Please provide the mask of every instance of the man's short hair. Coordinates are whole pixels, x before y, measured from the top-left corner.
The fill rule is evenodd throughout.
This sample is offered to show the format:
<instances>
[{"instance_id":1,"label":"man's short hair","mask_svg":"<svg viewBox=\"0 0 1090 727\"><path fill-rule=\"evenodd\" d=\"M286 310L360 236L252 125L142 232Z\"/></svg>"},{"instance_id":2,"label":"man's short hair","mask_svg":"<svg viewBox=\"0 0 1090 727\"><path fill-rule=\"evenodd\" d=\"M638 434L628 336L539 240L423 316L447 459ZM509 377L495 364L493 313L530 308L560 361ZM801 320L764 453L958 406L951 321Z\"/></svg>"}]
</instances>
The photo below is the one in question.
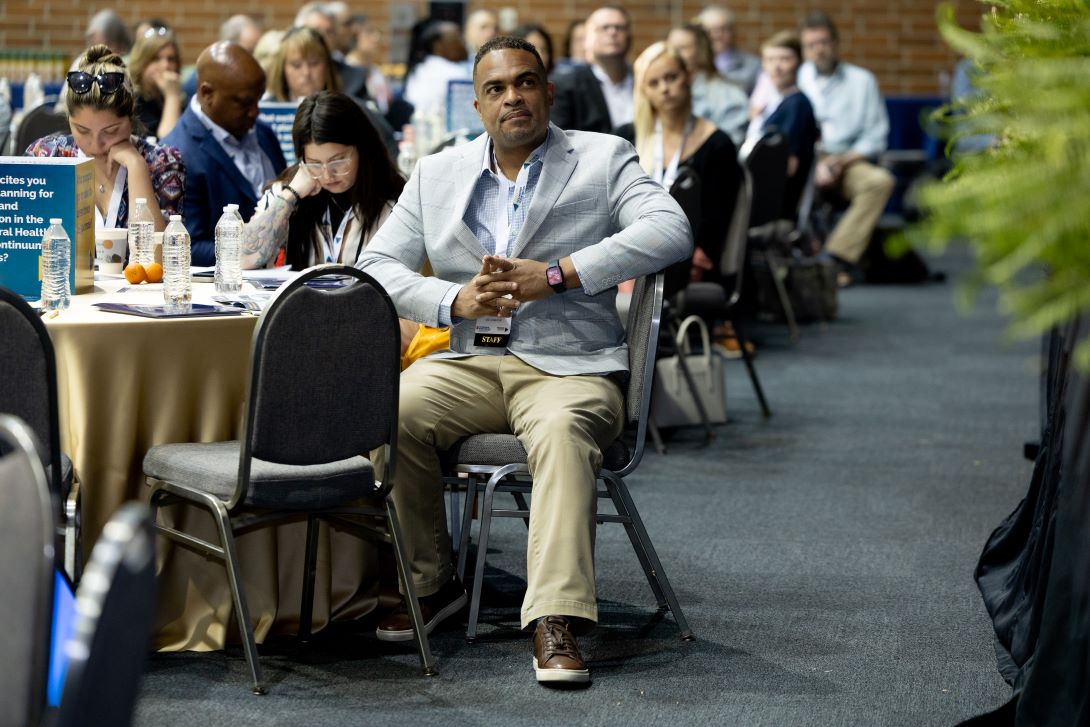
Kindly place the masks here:
<instances>
[{"instance_id":1,"label":"man's short hair","mask_svg":"<svg viewBox=\"0 0 1090 727\"><path fill-rule=\"evenodd\" d=\"M826 11L818 11L813 11L804 16L800 24L800 32L804 30L814 30L823 29L827 30L834 41L839 39L837 28L831 17Z\"/></svg>"},{"instance_id":2,"label":"man's short hair","mask_svg":"<svg viewBox=\"0 0 1090 727\"><path fill-rule=\"evenodd\" d=\"M632 32L632 21L630 11L625 7L618 4L605 4L596 8L587 16L588 18L595 13L602 10L616 11L624 15L629 32Z\"/></svg>"},{"instance_id":3,"label":"man's short hair","mask_svg":"<svg viewBox=\"0 0 1090 727\"><path fill-rule=\"evenodd\" d=\"M477 67L482 58L490 52L504 50L519 50L531 54L535 60L543 78L547 78L547 73L543 62L535 46L522 38L510 36L496 36L483 44L478 50L474 58L472 73L474 81Z\"/></svg>"}]
</instances>

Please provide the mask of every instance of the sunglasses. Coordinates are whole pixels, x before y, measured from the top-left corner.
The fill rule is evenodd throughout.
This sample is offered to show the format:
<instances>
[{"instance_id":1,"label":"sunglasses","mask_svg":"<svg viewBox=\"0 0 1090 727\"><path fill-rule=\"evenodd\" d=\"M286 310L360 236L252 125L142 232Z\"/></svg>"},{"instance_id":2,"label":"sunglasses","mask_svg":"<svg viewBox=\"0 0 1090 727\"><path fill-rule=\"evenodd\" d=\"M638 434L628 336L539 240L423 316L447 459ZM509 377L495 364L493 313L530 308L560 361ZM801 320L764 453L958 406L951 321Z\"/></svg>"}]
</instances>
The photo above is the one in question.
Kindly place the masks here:
<instances>
[{"instance_id":1,"label":"sunglasses","mask_svg":"<svg viewBox=\"0 0 1090 727\"><path fill-rule=\"evenodd\" d=\"M171 32L170 29L164 26L152 26L144 31L143 36L146 39L158 36L166 36Z\"/></svg>"},{"instance_id":2,"label":"sunglasses","mask_svg":"<svg viewBox=\"0 0 1090 727\"><path fill-rule=\"evenodd\" d=\"M101 93L105 95L113 94L123 86L126 74L122 72L108 72L92 75L82 71L72 71L67 73L66 80L70 89L77 94L85 94L91 89L92 83L97 83Z\"/></svg>"}]
</instances>

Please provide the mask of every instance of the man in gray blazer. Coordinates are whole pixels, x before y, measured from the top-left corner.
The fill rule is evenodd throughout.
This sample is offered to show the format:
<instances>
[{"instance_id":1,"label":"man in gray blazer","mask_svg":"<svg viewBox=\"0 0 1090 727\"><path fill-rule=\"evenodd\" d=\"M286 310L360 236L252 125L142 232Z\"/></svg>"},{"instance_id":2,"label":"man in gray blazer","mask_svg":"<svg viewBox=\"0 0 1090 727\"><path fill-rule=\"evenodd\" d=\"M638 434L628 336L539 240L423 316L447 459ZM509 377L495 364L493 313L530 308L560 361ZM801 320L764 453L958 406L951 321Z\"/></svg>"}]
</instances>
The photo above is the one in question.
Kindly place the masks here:
<instances>
[{"instance_id":1,"label":"man in gray blazer","mask_svg":"<svg viewBox=\"0 0 1090 727\"><path fill-rule=\"evenodd\" d=\"M377 233L357 264L387 288L401 316L432 326L451 326L451 348L414 363L401 376L397 475L392 496L404 522L408 553L428 631L463 607L467 598L452 569L438 454L468 434L515 433L526 448L535 483L527 552L527 589L521 614L524 629L536 624L533 649L538 682L588 682L589 672L572 635L597 621L593 555L597 473L603 447L614 441L623 428L624 404L619 382L627 367L625 335L615 308L616 284L653 272L692 254L692 238L685 215L669 195L642 172L632 146L614 136L563 131L548 121L554 92L536 50L522 39L500 37L483 44L474 61L475 105L487 132L474 142L420 160L389 219ZM386 641L413 638L404 607L379 624L377 635ZM436 277L417 274L427 259Z\"/></svg>"}]
</instances>

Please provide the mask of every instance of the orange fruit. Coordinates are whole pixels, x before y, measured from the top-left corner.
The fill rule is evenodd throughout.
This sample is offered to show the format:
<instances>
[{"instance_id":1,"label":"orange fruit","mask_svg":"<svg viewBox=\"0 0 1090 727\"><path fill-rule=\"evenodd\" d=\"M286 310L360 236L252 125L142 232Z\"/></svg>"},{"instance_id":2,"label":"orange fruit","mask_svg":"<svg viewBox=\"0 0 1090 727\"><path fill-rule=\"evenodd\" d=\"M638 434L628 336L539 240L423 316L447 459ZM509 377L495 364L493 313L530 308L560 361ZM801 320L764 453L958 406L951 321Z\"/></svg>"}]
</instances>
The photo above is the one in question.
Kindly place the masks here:
<instances>
[{"instance_id":1,"label":"orange fruit","mask_svg":"<svg viewBox=\"0 0 1090 727\"><path fill-rule=\"evenodd\" d=\"M138 284L144 282L147 278L147 273L143 265L136 263L132 263L124 268L124 274L127 281L132 284Z\"/></svg>"},{"instance_id":2,"label":"orange fruit","mask_svg":"<svg viewBox=\"0 0 1090 727\"><path fill-rule=\"evenodd\" d=\"M146 266L146 278L148 283L158 283L162 281L164 272L162 266L158 263L152 263Z\"/></svg>"}]
</instances>

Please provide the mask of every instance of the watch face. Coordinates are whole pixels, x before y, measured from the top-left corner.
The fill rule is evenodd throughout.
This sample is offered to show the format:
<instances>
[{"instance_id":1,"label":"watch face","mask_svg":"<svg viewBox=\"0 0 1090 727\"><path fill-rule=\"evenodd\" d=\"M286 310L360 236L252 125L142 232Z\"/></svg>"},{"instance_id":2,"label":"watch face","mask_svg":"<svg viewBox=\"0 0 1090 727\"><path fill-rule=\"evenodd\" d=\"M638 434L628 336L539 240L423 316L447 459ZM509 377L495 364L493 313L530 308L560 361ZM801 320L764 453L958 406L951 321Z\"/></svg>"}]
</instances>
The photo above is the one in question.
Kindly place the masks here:
<instances>
[{"instance_id":1,"label":"watch face","mask_svg":"<svg viewBox=\"0 0 1090 727\"><path fill-rule=\"evenodd\" d=\"M563 275L561 267L551 267L547 269L547 281L549 285L557 285L563 283Z\"/></svg>"}]
</instances>

